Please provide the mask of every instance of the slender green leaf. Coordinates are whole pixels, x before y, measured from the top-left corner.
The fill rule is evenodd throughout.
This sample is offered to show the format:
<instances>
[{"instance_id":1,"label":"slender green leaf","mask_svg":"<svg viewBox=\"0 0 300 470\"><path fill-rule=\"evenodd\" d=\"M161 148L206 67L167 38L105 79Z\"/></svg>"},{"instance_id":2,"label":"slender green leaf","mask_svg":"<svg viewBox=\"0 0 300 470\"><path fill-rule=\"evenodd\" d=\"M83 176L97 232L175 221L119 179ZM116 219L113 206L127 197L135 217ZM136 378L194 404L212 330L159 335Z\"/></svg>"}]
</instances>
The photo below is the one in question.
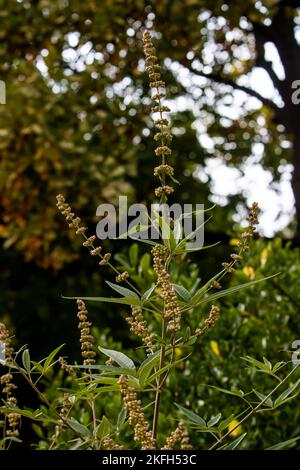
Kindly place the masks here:
<instances>
[{"instance_id":1,"label":"slender green leaf","mask_svg":"<svg viewBox=\"0 0 300 470\"><path fill-rule=\"evenodd\" d=\"M122 408L118 416L117 421L117 429L121 429L120 428L126 421L127 416L127 412L125 407L122 407Z\"/></svg>"},{"instance_id":2,"label":"slender green leaf","mask_svg":"<svg viewBox=\"0 0 300 470\"><path fill-rule=\"evenodd\" d=\"M131 264L134 267L136 267L138 260L138 255L139 249L137 244L135 243L133 244L132 244L129 250L129 256Z\"/></svg>"},{"instance_id":3,"label":"slender green leaf","mask_svg":"<svg viewBox=\"0 0 300 470\"><path fill-rule=\"evenodd\" d=\"M232 450L236 449L239 445L244 439L247 434L246 432L240 436L233 440L231 443L223 445L222 447L218 448L218 450Z\"/></svg>"},{"instance_id":4,"label":"slender green leaf","mask_svg":"<svg viewBox=\"0 0 300 470\"><path fill-rule=\"evenodd\" d=\"M220 412L218 415L214 416L211 418L210 419L207 423L207 427L209 428L215 426L220 420L222 415L221 414Z\"/></svg>"},{"instance_id":5,"label":"slender green leaf","mask_svg":"<svg viewBox=\"0 0 300 470\"><path fill-rule=\"evenodd\" d=\"M122 253L118 253L114 255L114 259L123 267L128 268L126 269L130 270L131 266L125 255Z\"/></svg>"},{"instance_id":6,"label":"slender green leaf","mask_svg":"<svg viewBox=\"0 0 300 470\"><path fill-rule=\"evenodd\" d=\"M142 232L146 232L150 227L149 225L145 225L137 224L137 225L133 227L128 231L123 233L118 237L113 238L117 240L120 239L127 239L127 238L132 236L133 235L138 234ZM135 240L139 241L138 239ZM133 237L134 239L136 238L134 237Z\"/></svg>"},{"instance_id":7,"label":"slender green leaf","mask_svg":"<svg viewBox=\"0 0 300 470\"><path fill-rule=\"evenodd\" d=\"M235 396L241 398L243 398L245 394L244 393L242 390L234 390L236 389L230 390L224 389L216 386L208 385L204 384L204 386L215 389L216 390L229 395Z\"/></svg>"},{"instance_id":8,"label":"slender green leaf","mask_svg":"<svg viewBox=\"0 0 300 470\"><path fill-rule=\"evenodd\" d=\"M141 298L141 299L143 302L149 299L154 291L155 291L156 287L156 285L151 286L148 290L144 292Z\"/></svg>"},{"instance_id":9,"label":"slender green leaf","mask_svg":"<svg viewBox=\"0 0 300 470\"><path fill-rule=\"evenodd\" d=\"M105 282L114 290L122 295L127 298L131 298L132 297L139 300L139 296L134 291L127 288L121 286L117 284L112 283L108 281Z\"/></svg>"},{"instance_id":10,"label":"slender green leaf","mask_svg":"<svg viewBox=\"0 0 300 470\"><path fill-rule=\"evenodd\" d=\"M71 367L76 368L87 370L86 371L94 370L98 370L103 371L107 374L116 375L122 375L120 374L129 375L135 375L135 371L132 369L128 368L118 367L106 365L78 365L76 364Z\"/></svg>"},{"instance_id":11,"label":"slender green leaf","mask_svg":"<svg viewBox=\"0 0 300 470\"><path fill-rule=\"evenodd\" d=\"M165 244L170 247L170 248L172 252L176 247L176 242L173 231L172 230L170 226L167 222L164 216L161 216L158 212L154 211L153 212L156 217L158 221L161 232L162 239L164 243Z\"/></svg>"},{"instance_id":12,"label":"slender green leaf","mask_svg":"<svg viewBox=\"0 0 300 470\"><path fill-rule=\"evenodd\" d=\"M147 357L147 358L141 365L138 370L138 375L140 383L142 387L144 386L152 370L156 364L158 364L160 356L160 351L158 351Z\"/></svg>"},{"instance_id":13,"label":"slender green leaf","mask_svg":"<svg viewBox=\"0 0 300 470\"><path fill-rule=\"evenodd\" d=\"M186 212L182 214L181 215L178 220L180 220L180 221L186 218L190 218L194 215L195 216L202 214L200 213L205 213L210 211L214 209L216 205L214 203L214 205L206 209L201 209L190 212Z\"/></svg>"},{"instance_id":14,"label":"slender green leaf","mask_svg":"<svg viewBox=\"0 0 300 470\"><path fill-rule=\"evenodd\" d=\"M97 377L97 375L94 379L94 376L91 381L91 384L98 384L113 385L117 384L119 379L115 377Z\"/></svg>"},{"instance_id":15,"label":"slender green leaf","mask_svg":"<svg viewBox=\"0 0 300 470\"><path fill-rule=\"evenodd\" d=\"M300 383L300 379L298 379L294 384L289 387L283 392L281 394L275 401L274 403L274 407L280 406L280 405L284 403L289 396L296 390Z\"/></svg>"},{"instance_id":16,"label":"slender green leaf","mask_svg":"<svg viewBox=\"0 0 300 470\"><path fill-rule=\"evenodd\" d=\"M300 436L298 436L285 441L283 441L278 443L264 450L278 450L289 449L295 446L297 442L300 438Z\"/></svg>"},{"instance_id":17,"label":"slender green leaf","mask_svg":"<svg viewBox=\"0 0 300 470\"><path fill-rule=\"evenodd\" d=\"M11 412L15 413L20 414L20 415L33 420L37 420L41 417L42 413L38 410L34 412L33 412L29 410L25 410L15 407L11 407L1 406L0 408L0 412L4 414L13 413Z\"/></svg>"},{"instance_id":18,"label":"slender green leaf","mask_svg":"<svg viewBox=\"0 0 300 470\"><path fill-rule=\"evenodd\" d=\"M173 234L176 244L181 240L182 236L182 224L181 220L176 220L174 225Z\"/></svg>"},{"instance_id":19,"label":"slender green leaf","mask_svg":"<svg viewBox=\"0 0 300 470\"><path fill-rule=\"evenodd\" d=\"M99 346L99 350L104 354L110 358L122 367L125 368L135 370L135 366L133 361L127 356L124 353L113 350L103 348Z\"/></svg>"},{"instance_id":20,"label":"slender green leaf","mask_svg":"<svg viewBox=\"0 0 300 470\"><path fill-rule=\"evenodd\" d=\"M207 220L206 220L195 229L197 230L195 230L190 233L182 240L180 242L177 246L174 252L174 254L179 254L180 250L184 250L185 252L185 245L189 242L195 237L198 232L211 218L210 216Z\"/></svg>"},{"instance_id":21,"label":"slender green leaf","mask_svg":"<svg viewBox=\"0 0 300 470\"><path fill-rule=\"evenodd\" d=\"M143 238L135 238L135 239L137 242L147 244L153 246L159 245L160 243L155 242L149 239Z\"/></svg>"},{"instance_id":22,"label":"slender green leaf","mask_svg":"<svg viewBox=\"0 0 300 470\"><path fill-rule=\"evenodd\" d=\"M190 293L189 293L187 289L180 285L174 284L172 284L172 285L177 293L185 302L190 303L192 299L192 297Z\"/></svg>"},{"instance_id":23,"label":"slender green leaf","mask_svg":"<svg viewBox=\"0 0 300 470\"><path fill-rule=\"evenodd\" d=\"M63 296L64 299L75 300L79 298L82 300L87 301L102 302L119 304L128 305L135 305L140 306L141 302L139 298L129 297L118 298L94 297L65 297Z\"/></svg>"},{"instance_id":24,"label":"slender green leaf","mask_svg":"<svg viewBox=\"0 0 300 470\"><path fill-rule=\"evenodd\" d=\"M254 389L253 390L253 391L261 401L265 400L264 402L264 405L269 407L272 408L273 406L273 402L270 396L266 401L265 399L266 397L267 396L263 394Z\"/></svg>"},{"instance_id":25,"label":"slender green leaf","mask_svg":"<svg viewBox=\"0 0 300 470\"><path fill-rule=\"evenodd\" d=\"M14 436L8 436L10 437L6 437L0 440L0 447L4 442L11 441L21 443L22 443L22 440Z\"/></svg>"},{"instance_id":26,"label":"slender green leaf","mask_svg":"<svg viewBox=\"0 0 300 470\"><path fill-rule=\"evenodd\" d=\"M115 392L119 392L120 390L120 389L119 385L106 385L108 386L103 385L102 387L98 388L97 389L97 394L100 393Z\"/></svg>"},{"instance_id":27,"label":"slender green leaf","mask_svg":"<svg viewBox=\"0 0 300 470\"><path fill-rule=\"evenodd\" d=\"M30 354L28 349L25 349L22 354L22 362L25 369L29 374L31 369Z\"/></svg>"},{"instance_id":28,"label":"slender green leaf","mask_svg":"<svg viewBox=\"0 0 300 470\"><path fill-rule=\"evenodd\" d=\"M180 405L176 404L175 404L179 410L181 414L183 414L187 421L192 424L202 427L206 427L207 425L204 419L192 411Z\"/></svg>"},{"instance_id":29,"label":"slender green leaf","mask_svg":"<svg viewBox=\"0 0 300 470\"><path fill-rule=\"evenodd\" d=\"M270 361L265 357L263 357L263 360L265 364L269 369L270 370L272 370L272 365Z\"/></svg>"},{"instance_id":30,"label":"slender green leaf","mask_svg":"<svg viewBox=\"0 0 300 470\"><path fill-rule=\"evenodd\" d=\"M231 414L230 416L223 420L219 423L218 428L219 432L221 432L225 430L228 426L235 418L234 414Z\"/></svg>"},{"instance_id":31,"label":"slender green leaf","mask_svg":"<svg viewBox=\"0 0 300 470\"><path fill-rule=\"evenodd\" d=\"M199 289L194 294L192 299L192 303L195 304L197 303L210 287L214 281L215 281L224 274L226 270L224 269L222 270L210 279Z\"/></svg>"},{"instance_id":32,"label":"slender green leaf","mask_svg":"<svg viewBox=\"0 0 300 470\"><path fill-rule=\"evenodd\" d=\"M63 347L65 345L63 344L59 346L49 354L45 361L44 366L44 370L47 371L47 369L53 365L52 362L54 358Z\"/></svg>"},{"instance_id":33,"label":"slender green leaf","mask_svg":"<svg viewBox=\"0 0 300 470\"><path fill-rule=\"evenodd\" d=\"M274 377L278 379L278 378L274 372L273 372L272 367L271 365L271 370L269 365L268 365L264 362L259 361L254 358L250 356L249 356L242 357L242 359L247 362L258 372L273 376Z\"/></svg>"},{"instance_id":34,"label":"slender green leaf","mask_svg":"<svg viewBox=\"0 0 300 470\"><path fill-rule=\"evenodd\" d=\"M146 382L147 384L150 383L165 372L173 368L180 363L181 363L190 356L189 355L184 358L180 359L179 359L171 363L166 365L162 368L158 370L153 374L150 376Z\"/></svg>"},{"instance_id":35,"label":"slender green leaf","mask_svg":"<svg viewBox=\"0 0 300 470\"><path fill-rule=\"evenodd\" d=\"M272 370L273 373L275 373L279 370L284 366L286 365L286 362L282 361L278 362L274 365L274 366Z\"/></svg>"},{"instance_id":36,"label":"slender green leaf","mask_svg":"<svg viewBox=\"0 0 300 470\"><path fill-rule=\"evenodd\" d=\"M264 278L249 282L223 290L220 291L213 294L199 302L196 302L197 304L198 305L216 300L218 299L234 293L244 288L252 286L272 278L278 275L279 273ZM195 304L194 297L193 299L193 304Z\"/></svg>"},{"instance_id":37,"label":"slender green leaf","mask_svg":"<svg viewBox=\"0 0 300 470\"><path fill-rule=\"evenodd\" d=\"M91 437L91 433L87 426L84 425L80 423L73 417L69 418L66 419L66 420L69 426L77 433L85 437Z\"/></svg>"},{"instance_id":38,"label":"slender green leaf","mask_svg":"<svg viewBox=\"0 0 300 470\"><path fill-rule=\"evenodd\" d=\"M31 372L35 371L35 370L40 373L43 374L44 372L44 368L40 362L31 361L31 363L34 367L31 370Z\"/></svg>"},{"instance_id":39,"label":"slender green leaf","mask_svg":"<svg viewBox=\"0 0 300 470\"><path fill-rule=\"evenodd\" d=\"M99 438L101 442L102 440L102 439L110 433L111 426L110 422L104 414L101 421L101 422L98 426L96 431L98 439Z\"/></svg>"}]
</instances>

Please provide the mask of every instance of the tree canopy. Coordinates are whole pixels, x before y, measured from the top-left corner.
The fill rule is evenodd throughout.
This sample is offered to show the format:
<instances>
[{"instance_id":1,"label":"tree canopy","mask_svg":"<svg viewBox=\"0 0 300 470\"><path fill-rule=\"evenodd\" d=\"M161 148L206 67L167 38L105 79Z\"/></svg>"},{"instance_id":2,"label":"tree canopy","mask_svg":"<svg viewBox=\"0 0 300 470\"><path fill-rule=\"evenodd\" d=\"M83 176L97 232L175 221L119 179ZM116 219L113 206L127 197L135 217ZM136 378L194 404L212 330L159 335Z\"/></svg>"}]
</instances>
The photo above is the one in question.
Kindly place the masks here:
<instances>
[{"instance_id":1,"label":"tree canopy","mask_svg":"<svg viewBox=\"0 0 300 470\"><path fill-rule=\"evenodd\" d=\"M179 196L190 202L207 200L210 192L211 174L206 171L206 160L212 157L220 159L229 166L238 167L242 173L244 162L253 157L254 145L260 143L258 161L272 172L274 182L278 181L286 164L292 161L294 165L293 186L299 218L300 153L297 128L299 108L291 102L291 88L300 67L297 33L299 17L297 1L237 1L183 0L179 2L128 1L26 0L28 1L1 1L1 23L0 70L7 89L7 104L0 107L1 158L0 173L0 198L2 213L0 232L6 247L14 246L23 253L26 260L36 260L41 266L58 268L75 256L66 234L65 245L55 243L62 227L55 210L54 197L62 191L87 220L94 220L95 209L102 201L115 201L119 193L149 199L149 177L153 166L152 151L145 124L148 119L149 99L141 53L141 30L146 27L155 30L161 58L164 62L175 137L174 152L177 170L185 176ZM275 99L266 98L250 87L247 77L257 66L266 70L278 93ZM266 58L266 46L269 42L277 48L285 75L279 78L271 63ZM228 221L243 195L232 193L226 200ZM237 90L239 94L239 111L234 118L227 111L234 106ZM224 226L224 210L218 221L218 212L212 231ZM249 95L255 99L249 106Z\"/></svg>"}]
</instances>

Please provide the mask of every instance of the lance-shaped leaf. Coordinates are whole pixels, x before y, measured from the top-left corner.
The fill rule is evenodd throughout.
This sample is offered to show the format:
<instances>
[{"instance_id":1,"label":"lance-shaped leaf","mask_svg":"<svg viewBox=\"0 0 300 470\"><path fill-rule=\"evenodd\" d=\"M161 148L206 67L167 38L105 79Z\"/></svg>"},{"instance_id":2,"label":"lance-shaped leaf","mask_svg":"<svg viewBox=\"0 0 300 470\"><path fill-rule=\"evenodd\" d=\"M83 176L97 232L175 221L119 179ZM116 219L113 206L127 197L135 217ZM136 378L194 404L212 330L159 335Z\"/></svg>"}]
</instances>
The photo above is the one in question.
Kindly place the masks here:
<instances>
[{"instance_id":1,"label":"lance-shaped leaf","mask_svg":"<svg viewBox=\"0 0 300 470\"><path fill-rule=\"evenodd\" d=\"M202 427L206 427L207 425L205 420L201 417L192 411L180 405L176 404L175 404L179 410L181 414L185 417L186 421L194 425Z\"/></svg>"},{"instance_id":2,"label":"lance-shaped leaf","mask_svg":"<svg viewBox=\"0 0 300 470\"><path fill-rule=\"evenodd\" d=\"M264 278L252 281L226 289L220 291L207 297L201 301L197 302L194 300L197 295L197 292L193 298L193 304L199 305L205 303L217 300L218 299L234 293L244 288L252 286L272 278L278 275L279 273L272 275Z\"/></svg>"},{"instance_id":3,"label":"lance-shaped leaf","mask_svg":"<svg viewBox=\"0 0 300 470\"><path fill-rule=\"evenodd\" d=\"M139 306L141 305L141 301L139 298L129 297L116 298L110 297L84 297L80 296L74 297L67 297L63 296L64 299L75 300L80 299L85 301L102 302L119 304L128 305L134 305Z\"/></svg>"},{"instance_id":4,"label":"lance-shaped leaf","mask_svg":"<svg viewBox=\"0 0 300 470\"><path fill-rule=\"evenodd\" d=\"M131 369L135 371L135 366L133 361L127 356L124 353L109 349L103 348L99 346L98 349L104 354L110 358L118 364L123 368Z\"/></svg>"},{"instance_id":5,"label":"lance-shaped leaf","mask_svg":"<svg viewBox=\"0 0 300 470\"><path fill-rule=\"evenodd\" d=\"M132 290L121 286L117 284L112 283L108 281L105 282L114 290L119 293L123 296L127 298L131 298L132 297L135 299L139 300L139 295L138 297L137 293Z\"/></svg>"}]
</instances>

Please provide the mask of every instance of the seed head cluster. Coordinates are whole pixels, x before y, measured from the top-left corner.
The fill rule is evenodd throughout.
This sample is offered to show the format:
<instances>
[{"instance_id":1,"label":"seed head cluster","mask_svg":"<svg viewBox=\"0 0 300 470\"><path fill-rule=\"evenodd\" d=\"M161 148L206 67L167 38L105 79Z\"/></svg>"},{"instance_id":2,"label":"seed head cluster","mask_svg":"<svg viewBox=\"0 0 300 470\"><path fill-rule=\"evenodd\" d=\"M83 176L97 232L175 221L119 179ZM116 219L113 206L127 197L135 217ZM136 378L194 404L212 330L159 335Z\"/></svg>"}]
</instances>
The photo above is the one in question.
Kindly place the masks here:
<instances>
[{"instance_id":1,"label":"seed head cluster","mask_svg":"<svg viewBox=\"0 0 300 470\"><path fill-rule=\"evenodd\" d=\"M181 441L181 445L180 446L181 450L192 450L192 445L190 443L189 434L186 428L185 431L183 433Z\"/></svg>"},{"instance_id":2,"label":"seed head cluster","mask_svg":"<svg viewBox=\"0 0 300 470\"><path fill-rule=\"evenodd\" d=\"M119 445L115 443L111 437L107 435L103 439L103 446L108 450L122 450L125 448L121 445Z\"/></svg>"},{"instance_id":3,"label":"seed head cluster","mask_svg":"<svg viewBox=\"0 0 300 470\"><path fill-rule=\"evenodd\" d=\"M126 280L129 276L128 272L126 271L124 271L124 272L120 274L116 277L116 281L117 283L121 283Z\"/></svg>"},{"instance_id":4,"label":"seed head cluster","mask_svg":"<svg viewBox=\"0 0 300 470\"><path fill-rule=\"evenodd\" d=\"M4 324L0 322L0 347L4 347L3 352L5 356L5 363L8 367L8 371L0 377L0 383L2 387L2 392L5 396L5 400L8 406L12 408L12 412L8 413L5 420L1 423L4 427L6 437L19 437L19 429L21 418L19 414L14 412L13 409L17 407L17 399L14 395L14 392L17 387L13 382L13 376L10 371L9 366L13 359L14 350L11 343L11 337L8 330Z\"/></svg>"},{"instance_id":5,"label":"seed head cluster","mask_svg":"<svg viewBox=\"0 0 300 470\"><path fill-rule=\"evenodd\" d=\"M149 424L145 417L144 413L141 406L141 401L137 399L137 395L134 388L129 386L127 376L121 375L118 382L120 386L121 393L123 398L125 408L128 413L128 419L129 425L133 427L134 431L134 441L141 445L141 450L151 450L155 449L155 441L152 437L152 433L149 429Z\"/></svg>"},{"instance_id":6,"label":"seed head cluster","mask_svg":"<svg viewBox=\"0 0 300 470\"><path fill-rule=\"evenodd\" d=\"M56 196L57 202L57 206L60 211L65 218L70 228L75 229L75 234L84 236L85 241L83 243L84 247L88 248L91 256L99 256L101 259L99 263L100 266L108 265L111 257L111 253L102 254L102 246L95 247L96 236L94 235L88 237L86 234L87 228L81 225L81 219L75 216L75 213L73 213L70 205L66 201L63 195L60 194Z\"/></svg>"},{"instance_id":7,"label":"seed head cluster","mask_svg":"<svg viewBox=\"0 0 300 470\"><path fill-rule=\"evenodd\" d=\"M96 354L93 349L93 343L94 339L90 332L91 322L88 321L88 312L86 308L85 303L79 299L77 300L78 312L77 316L79 320L79 324L78 327L80 331L81 354L84 360L83 363L85 365L91 365L95 363L95 359Z\"/></svg>"},{"instance_id":8,"label":"seed head cluster","mask_svg":"<svg viewBox=\"0 0 300 470\"><path fill-rule=\"evenodd\" d=\"M233 263L237 261L241 261L243 258L243 253L249 251L249 247L248 240L253 237L253 235L256 229L256 225L258 224L258 217L259 209L258 205L255 201L250 208L249 214L246 219L250 224L246 227L241 235L240 239L237 244L238 249L238 253L231 253L231 257L233 261L228 265L232 268ZM223 263L223 265L226 269L228 263Z\"/></svg>"},{"instance_id":9,"label":"seed head cluster","mask_svg":"<svg viewBox=\"0 0 300 470\"><path fill-rule=\"evenodd\" d=\"M160 296L164 301L165 305L164 312L164 316L168 321L169 331L175 332L180 330L181 312L178 302L176 293L171 283L170 279L170 275L166 267L166 264L168 256L168 252L167 248L161 245L156 245L152 250L153 260L153 264L154 270L157 275L157 284L161 287Z\"/></svg>"},{"instance_id":10,"label":"seed head cluster","mask_svg":"<svg viewBox=\"0 0 300 470\"><path fill-rule=\"evenodd\" d=\"M75 369L70 365L69 365L63 357L59 357L58 362L59 364L61 369L71 376L77 375L76 374Z\"/></svg>"},{"instance_id":11,"label":"seed head cluster","mask_svg":"<svg viewBox=\"0 0 300 470\"><path fill-rule=\"evenodd\" d=\"M243 260L243 254L250 250L249 243L249 239L253 238L254 233L256 230L256 226L258 223L258 218L259 208L258 203L254 202L250 208L248 217L245 219L250 223L244 230L239 239L237 244L238 251L230 254L231 260L230 262L223 262L222 265L225 269L225 271L231 273L235 271L234 265L239 261ZM221 284L215 280L210 287L215 288L220 288Z\"/></svg>"},{"instance_id":12,"label":"seed head cluster","mask_svg":"<svg viewBox=\"0 0 300 470\"><path fill-rule=\"evenodd\" d=\"M58 436L64 427L65 421L67 419L70 409L69 393L64 393L62 401L62 405L60 410L59 413L60 419L58 419L55 428L55 436Z\"/></svg>"},{"instance_id":13,"label":"seed head cluster","mask_svg":"<svg viewBox=\"0 0 300 470\"><path fill-rule=\"evenodd\" d=\"M213 327L219 315L220 311L220 309L216 306L212 305L211 308L208 318L205 320L205 324L208 328Z\"/></svg>"},{"instance_id":14,"label":"seed head cluster","mask_svg":"<svg viewBox=\"0 0 300 470\"><path fill-rule=\"evenodd\" d=\"M162 104L162 100L166 97L165 90L165 83L161 79L161 70L153 43L151 35L149 31L145 31L143 37L143 41L146 64L146 71L148 72L150 89L154 90L155 92L152 97L154 104L151 110L153 114L158 114L158 118L153 121L159 132L155 134L154 139L159 142L154 154L161 159L161 164L154 169L154 176L158 177L160 181L160 186L155 191L155 195L163 201L166 201L169 195L173 193L174 189L170 186L166 184L166 177L172 178L175 170L167 163L167 159L171 156L172 152L170 145L173 136L168 132L169 122L164 113L171 111L168 107Z\"/></svg>"},{"instance_id":15,"label":"seed head cluster","mask_svg":"<svg viewBox=\"0 0 300 470\"><path fill-rule=\"evenodd\" d=\"M200 336L208 329L214 326L218 318L220 313L220 309L216 306L212 305L208 316L204 321L205 326L203 327L205 328L196 328L195 333L196 336Z\"/></svg>"},{"instance_id":16,"label":"seed head cluster","mask_svg":"<svg viewBox=\"0 0 300 470\"><path fill-rule=\"evenodd\" d=\"M146 347L146 351L151 354L153 351L154 347L153 343L156 337L156 333L150 333L148 329L148 325L145 319L144 319L142 310L140 307L132 305L131 308L131 316L127 317L126 316L126 320L130 326L130 330L138 336L142 341Z\"/></svg>"},{"instance_id":17,"label":"seed head cluster","mask_svg":"<svg viewBox=\"0 0 300 470\"><path fill-rule=\"evenodd\" d=\"M181 443L184 438L186 438L186 426L185 422L181 420L178 425L177 427L166 440L165 444L162 448L161 450L165 451L166 450L173 450L177 444Z\"/></svg>"}]
</instances>

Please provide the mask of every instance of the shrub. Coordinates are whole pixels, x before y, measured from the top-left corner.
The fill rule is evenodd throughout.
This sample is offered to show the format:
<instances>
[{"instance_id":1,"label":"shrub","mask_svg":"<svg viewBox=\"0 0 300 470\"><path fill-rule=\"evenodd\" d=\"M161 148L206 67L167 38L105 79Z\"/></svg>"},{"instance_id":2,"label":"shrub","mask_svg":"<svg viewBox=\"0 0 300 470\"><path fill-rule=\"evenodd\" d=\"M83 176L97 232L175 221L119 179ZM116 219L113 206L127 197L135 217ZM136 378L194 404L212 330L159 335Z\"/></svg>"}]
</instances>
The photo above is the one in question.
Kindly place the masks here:
<instances>
[{"instance_id":1,"label":"shrub","mask_svg":"<svg viewBox=\"0 0 300 470\"><path fill-rule=\"evenodd\" d=\"M4 417L2 424L3 430L2 448L9 448L13 441L20 442L19 428L21 417L30 418L34 423L34 429L40 437L39 449L158 449L191 448L188 427L199 432L200 438L192 437L193 447L222 448L233 449L238 447L246 436L241 430L249 420L259 413L279 408L298 394L300 379L293 383L289 380L299 365L284 373L289 364L282 361L273 364L266 358L261 361L244 352L245 360L251 370L267 377L262 384L269 387L267 392L249 388L249 374L246 381L247 391L230 387L239 385L232 377L229 390L223 387L223 377L214 364L215 357L221 359L222 330L216 328L220 314L219 300L233 294L240 295L243 288L263 289L257 287L261 281L269 279L274 283L274 275L258 279L249 279L256 268L246 265L235 277L235 281L244 276L246 282L222 288L224 276L233 272L249 251L257 224L258 206L254 202L247 219L249 225L237 236L235 249L229 259L213 277L199 284L198 271L188 262L187 255L204 248L191 249L189 244L192 234L184 238L180 229L180 223L157 213L148 225L154 224L161 236L158 241L138 239L150 245L152 258L146 255L140 260L136 243L130 248L129 255L132 270L125 265L116 268L110 253L105 253L97 243L95 235L88 236L87 230L63 196L58 195L57 205L71 229L84 238L83 244L101 265L108 267L116 276L115 283L107 282L112 290L119 294L115 297L77 297L77 303L82 364L69 364L64 357L58 357L63 346L58 347L46 358L38 362L32 360L26 347L15 353L11 345L11 338L5 325L1 324L0 337L5 350L5 372L2 376L4 399L0 410ZM161 205L165 203L173 192L174 170L170 163L172 138L165 115L170 110L162 103L165 93L154 46L149 32L144 32L144 47L151 88L154 92L152 112L160 117L154 121L159 130L154 138L159 142L155 152L160 162L153 172L160 181L155 193ZM105 302L129 307L129 313L126 318L130 329L139 340L141 346L127 355L122 351L97 345L98 351L109 359L103 364L98 363L93 332L85 302ZM233 413L223 416L219 407L213 411L209 392L208 407L204 417L198 415L194 397L205 389L194 369L204 370L199 364L199 351L208 351L204 340L205 334L210 334L211 362L205 362L221 383L222 387L217 387L210 373L201 375L208 386L242 400L244 407L238 405ZM38 396L40 408L19 407L14 392L16 374L20 374ZM48 387L46 393L40 385L42 380L56 379L52 369L60 365L59 379L63 387ZM291 436L288 443L276 444L282 447L294 445L298 437ZM229 306L228 320L234 314ZM142 263L147 265L146 269L138 270ZM227 442L228 436L234 436L234 440ZM191 217L196 214L183 214L183 217ZM206 440L201 437L203 433L210 437ZM175 397L177 404L170 409Z\"/></svg>"}]
</instances>

